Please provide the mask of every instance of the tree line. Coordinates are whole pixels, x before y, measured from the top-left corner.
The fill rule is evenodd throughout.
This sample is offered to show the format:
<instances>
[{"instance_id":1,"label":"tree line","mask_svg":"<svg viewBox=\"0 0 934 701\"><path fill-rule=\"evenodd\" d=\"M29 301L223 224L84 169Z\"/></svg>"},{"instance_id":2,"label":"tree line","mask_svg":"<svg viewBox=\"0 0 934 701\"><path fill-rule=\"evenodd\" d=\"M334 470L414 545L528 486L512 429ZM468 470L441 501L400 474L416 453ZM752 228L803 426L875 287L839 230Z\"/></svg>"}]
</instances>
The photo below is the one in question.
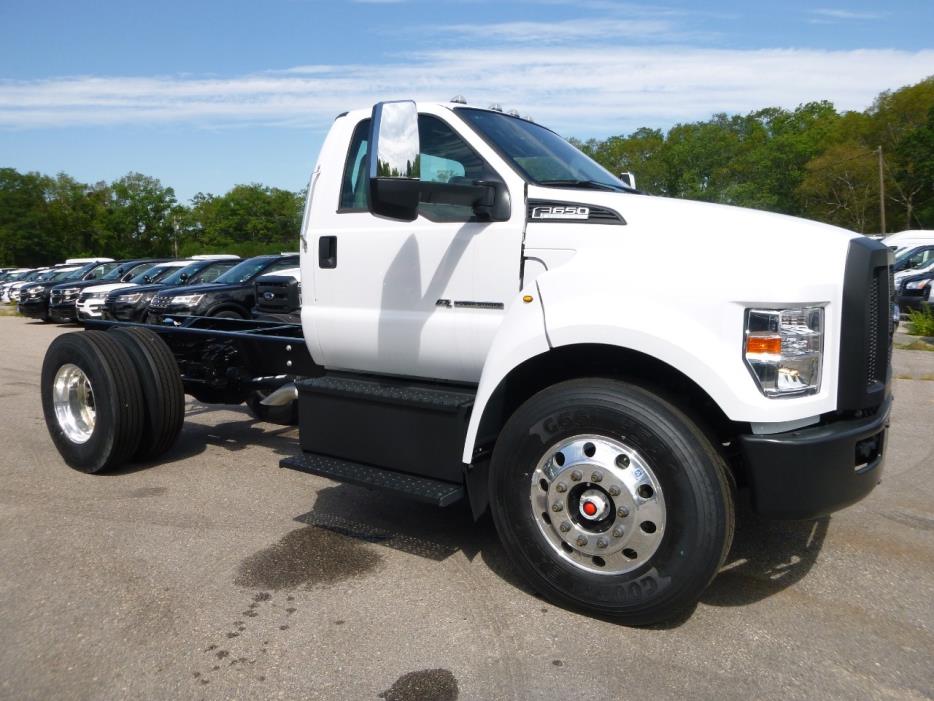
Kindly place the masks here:
<instances>
[{"instance_id":1,"label":"tree line","mask_svg":"<svg viewBox=\"0 0 934 701\"><path fill-rule=\"evenodd\" d=\"M237 185L224 195L197 193L187 205L178 202L173 188L164 186L158 179L138 173L130 173L110 183L100 182L88 186L63 173L53 177L33 172L21 173L11 168L0 168L0 263L33 266L60 261L70 257L104 255L115 258L186 255L221 252L238 254L243 257L296 249L304 202L304 192L291 192L258 184Z\"/></svg>"},{"instance_id":2,"label":"tree line","mask_svg":"<svg viewBox=\"0 0 934 701\"><path fill-rule=\"evenodd\" d=\"M639 188L647 193L757 208L819 220L864 233L883 231L880 192L884 193L885 231L934 227L934 76L913 85L881 93L867 110L838 112L830 101L810 102L792 110L770 107L742 115L717 114L705 121L678 124L666 131L647 128L601 140L571 141L614 173L633 171ZM133 172L110 183L84 184L63 173L53 176L0 167L0 263L33 266L85 255L106 255L116 258L225 252L248 256L297 248L305 192L292 192L259 184L239 185L222 195L199 193L187 204L179 203L172 188L149 176Z\"/></svg>"},{"instance_id":3,"label":"tree line","mask_svg":"<svg viewBox=\"0 0 934 701\"><path fill-rule=\"evenodd\" d=\"M604 140L571 141L614 173L634 172L639 189L654 194L757 208L831 223L863 233L883 232L880 192L884 194L885 232L916 228L934 229L934 75L914 85L881 93L867 110L838 112L829 101L805 103L796 109L766 108L743 115L716 114L708 120L676 125L666 132L648 127Z\"/></svg>"}]
</instances>

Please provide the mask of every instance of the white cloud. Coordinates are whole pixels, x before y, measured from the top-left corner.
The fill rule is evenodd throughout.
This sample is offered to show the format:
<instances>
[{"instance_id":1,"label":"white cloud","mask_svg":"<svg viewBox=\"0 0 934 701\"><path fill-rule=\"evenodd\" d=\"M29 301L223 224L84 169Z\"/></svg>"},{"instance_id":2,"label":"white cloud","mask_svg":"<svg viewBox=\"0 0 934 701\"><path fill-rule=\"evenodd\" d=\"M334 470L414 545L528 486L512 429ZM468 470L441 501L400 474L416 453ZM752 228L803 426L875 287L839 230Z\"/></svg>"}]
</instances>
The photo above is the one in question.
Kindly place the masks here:
<instances>
[{"instance_id":1,"label":"white cloud","mask_svg":"<svg viewBox=\"0 0 934 701\"><path fill-rule=\"evenodd\" d=\"M600 19L579 19L556 22L522 21L488 24L469 24L447 25L432 28L463 38L482 38L489 41L501 41L528 43L563 43L588 39L602 39L615 42L622 38L631 39L657 39L661 36L672 39L675 35L670 22L659 20L609 20L601 17Z\"/></svg>"},{"instance_id":2,"label":"white cloud","mask_svg":"<svg viewBox=\"0 0 934 701\"><path fill-rule=\"evenodd\" d=\"M314 65L233 77L151 76L127 77L81 76L29 81L0 81L0 128L21 129L91 125L185 123L208 127L224 127L256 124L324 129L337 113L381 100L405 98L444 100L456 94L466 95L471 104L485 106L494 102L532 114L537 120L569 135L586 136L625 132L642 125L667 126L675 122L704 118L715 112L744 112L766 106L792 107L809 100L830 99L841 109L864 109L880 91L915 82L934 73L934 50L913 51L885 50L822 51L799 49L731 50L681 47L633 47L603 46L550 48L517 44L511 48L492 50L468 49L431 51L408 56L393 63L346 65Z\"/></svg>"},{"instance_id":3,"label":"white cloud","mask_svg":"<svg viewBox=\"0 0 934 701\"><path fill-rule=\"evenodd\" d=\"M837 20L865 20L880 19L888 15L887 13L864 11L857 11L842 9L818 8L810 11L810 14L825 18Z\"/></svg>"}]
</instances>

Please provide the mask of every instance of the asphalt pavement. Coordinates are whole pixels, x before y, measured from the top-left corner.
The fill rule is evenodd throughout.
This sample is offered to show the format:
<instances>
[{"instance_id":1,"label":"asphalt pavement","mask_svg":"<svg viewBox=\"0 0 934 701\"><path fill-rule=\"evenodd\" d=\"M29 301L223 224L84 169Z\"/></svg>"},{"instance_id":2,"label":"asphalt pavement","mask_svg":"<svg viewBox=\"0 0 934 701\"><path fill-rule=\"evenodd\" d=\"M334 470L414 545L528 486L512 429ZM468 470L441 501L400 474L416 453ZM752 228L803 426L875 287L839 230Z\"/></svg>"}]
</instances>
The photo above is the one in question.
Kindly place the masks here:
<instances>
[{"instance_id":1,"label":"asphalt pavement","mask_svg":"<svg viewBox=\"0 0 934 701\"><path fill-rule=\"evenodd\" d=\"M45 348L56 334L75 330L6 316L0 323L0 699L367 699L397 701L472 699L921 699L934 697L934 352L895 351L896 399L884 481L866 500L831 517L801 522L766 522L743 510L729 561L691 615L665 626L635 629L565 611L538 598L516 577L488 519L475 526L464 508L436 509L277 467L280 458L298 451L296 429L255 422L243 407L213 407L189 401L184 432L175 448L156 465L134 466L112 475L88 476L67 468L51 444L42 417L38 377Z\"/></svg>"}]
</instances>

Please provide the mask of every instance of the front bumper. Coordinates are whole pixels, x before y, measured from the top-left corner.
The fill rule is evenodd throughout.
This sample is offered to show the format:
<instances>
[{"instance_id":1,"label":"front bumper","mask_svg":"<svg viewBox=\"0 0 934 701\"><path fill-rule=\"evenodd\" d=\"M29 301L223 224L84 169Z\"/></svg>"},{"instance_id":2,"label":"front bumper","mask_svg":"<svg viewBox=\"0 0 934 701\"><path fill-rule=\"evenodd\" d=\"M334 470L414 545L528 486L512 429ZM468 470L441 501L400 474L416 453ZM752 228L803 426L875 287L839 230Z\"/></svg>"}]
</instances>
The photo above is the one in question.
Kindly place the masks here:
<instances>
[{"instance_id":1,"label":"front bumper","mask_svg":"<svg viewBox=\"0 0 934 701\"><path fill-rule=\"evenodd\" d=\"M94 319L102 319L102 310L104 302L104 298L88 298L86 299L80 299L76 304L76 313L79 320Z\"/></svg>"},{"instance_id":2,"label":"front bumper","mask_svg":"<svg viewBox=\"0 0 934 701\"><path fill-rule=\"evenodd\" d=\"M42 299L28 299L17 303L17 311L21 314L30 318L43 319L47 318L48 314L48 306L46 301Z\"/></svg>"},{"instance_id":3,"label":"front bumper","mask_svg":"<svg viewBox=\"0 0 934 701\"><path fill-rule=\"evenodd\" d=\"M924 296L922 295L899 294L896 298L896 302L903 313L908 309L918 310L922 310L926 300Z\"/></svg>"},{"instance_id":4,"label":"front bumper","mask_svg":"<svg viewBox=\"0 0 934 701\"><path fill-rule=\"evenodd\" d=\"M888 398L873 416L839 421L779 434L740 436L740 443L752 491L754 510L764 516L783 519L805 519L827 514L853 504L868 495L881 479L892 399Z\"/></svg>"},{"instance_id":5,"label":"front bumper","mask_svg":"<svg viewBox=\"0 0 934 701\"><path fill-rule=\"evenodd\" d=\"M77 320L76 305L75 300L67 301L59 304L49 304L49 315L54 321L63 323L68 322L72 322Z\"/></svg>"}]
</instances>

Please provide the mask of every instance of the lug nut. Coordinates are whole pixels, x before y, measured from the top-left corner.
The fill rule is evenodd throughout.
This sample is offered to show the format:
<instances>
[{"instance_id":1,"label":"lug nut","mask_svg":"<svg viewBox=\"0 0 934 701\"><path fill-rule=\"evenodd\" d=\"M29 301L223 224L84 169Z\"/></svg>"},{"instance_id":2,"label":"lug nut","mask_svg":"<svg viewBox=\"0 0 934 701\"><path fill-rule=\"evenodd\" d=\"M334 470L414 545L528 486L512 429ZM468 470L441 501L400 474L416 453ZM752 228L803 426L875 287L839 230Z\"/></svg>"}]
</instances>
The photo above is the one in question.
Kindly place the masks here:
<instances>
[{"instance_id":1,"label":"lug nut","mask_svg":"<svg viewBox=\"0 0 934 701\"><path fill-rule=\"evenodd\" d=\"M610 495L615 497L620 495L621 491L619 487L614 485L610 487L608 491Z\"/></svg>"},{"instance_id":2,"label":"lug nut","mask_svg":"<svg viewBox=\"0 0 934 701\"><path fill-rule=\"evenodd\" d=\"M613 530L612 535L617 538L623 537L624 533L624 529L622 526L618 526Z\"/></svg>"},{"instance_id":3,"label":"lug nut","mask_svg":"<svg viewBox=\"0 0 934 701\"><path fill-rule=\"evenodd\" d=\"M620 506L617 511L618 516L622 518L624 518L628 516L630 512L629 513L629 509L625 506Z\"/></svg>"},{"instance_id":4,"label":"lug nut","mask_svg":"<svg viewBox=\"0 0 934 701\"><path fill-rule=\"evenodd\" d=\"M622 454L616 457L616 465L622 468L627 468L630 464L630 458L626 455Z\"/></svg>"},{"instance_id":5,"label":"lug nut","mask_svg":"<svg viewBox=\"0 0 934 701\"><path fill-rule=\"evenodd\" d=\"M606 548L609 544L608 538L602 537L598 539L596 544L598 548Z\"/></svg>"},{"instance_id":6,"label":"lug nut","mask_svg":"<svg viewBox=\"0 0 934 701\"><path fill-rule=\"evenodd\" d=\"M571 529L571 525L569 521L565 521L560 524L559 528L561 532L567 532Z\"/></svg>"},{"instance_id":7,"label":"lug nut","mask_svg":"<svg viewBox=\"0 0 934 701\"><path fill-rule=\"evenodd\" d=\"M559 482L556 486L556 491L560 492L561 493L565 492L567 490L567 486L563 482Z\"/></svg>"},{"instance_id":8,"label":"lug nut","mask_svg":"<svg viewBox=\"0 0 934 701\"><path fill-rule=\"evenodd\" d=\"M559 502L555 502L552 506L552 510L555 512L559 512L563 510L563 505Z\"/></svg>"},{"instance_id":9,"label":"lug nut","mask_svg":"<svg viewBox=\"0 0 934 701\"><path fill-rule=\"evenodd\" d=\"M570 475L572 480L575 481L579 481L581 480L583 476L580 470L573 470Z\"/></svg>"},{"instance_id":10,"label":"lug nut","mask_svg":"<svg viewBox=\"0 0 934 701\"><path fill-rule=\"evenodd\" d=\"M583 537L582 535L577 537L576 542L578 546L583 547L587 545L588 544L588 540L584 535Z\"/></svg>"},{"instance_id":11,"label":"lug nut","mask_svg":"<svg viewBox=\"0 0 934 701\"><path fill-rule=\"evenodd\" d=\"M603 477L601 472L593 472L591 476L591 481L594 482L601 482Z\"/></svg>"}]
</instances>

